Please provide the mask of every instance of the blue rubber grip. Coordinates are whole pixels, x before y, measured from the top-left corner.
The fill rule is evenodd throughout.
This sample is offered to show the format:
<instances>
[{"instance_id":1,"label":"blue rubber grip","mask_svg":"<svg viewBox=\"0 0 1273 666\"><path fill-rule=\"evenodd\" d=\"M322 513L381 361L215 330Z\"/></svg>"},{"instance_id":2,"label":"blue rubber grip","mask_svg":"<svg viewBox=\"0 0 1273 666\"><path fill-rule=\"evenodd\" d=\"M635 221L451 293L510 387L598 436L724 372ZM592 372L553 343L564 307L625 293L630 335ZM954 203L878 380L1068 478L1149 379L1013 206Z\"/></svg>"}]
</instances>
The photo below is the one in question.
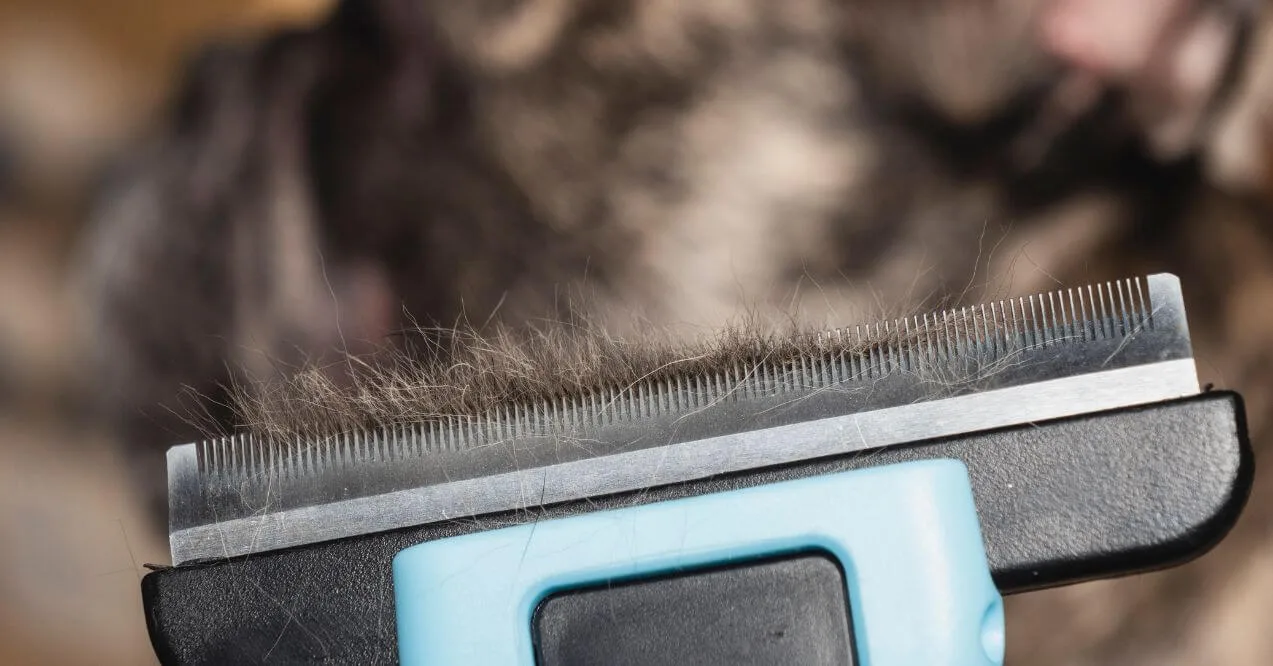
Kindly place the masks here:
<instances>
[{"instance_id":1,"label":"blue rubber grip","mask_svg":"<svg viewBox=\"0 0 1273 666\"><path fill-rule=\"evenodd\" d=\"M531 631L533 611L546 596L563 590L811 549L821 549L838 558L844 571L859 662L869 666L997 666L1003 663L1004 635L1002 601L990 577L966 469L955 460L928 460L821 476L739 490L563 518L428 542L401 551L393 561L400 662L405 666L493 665L532 666L535 662Z\"/></svg>"}]
</instances>

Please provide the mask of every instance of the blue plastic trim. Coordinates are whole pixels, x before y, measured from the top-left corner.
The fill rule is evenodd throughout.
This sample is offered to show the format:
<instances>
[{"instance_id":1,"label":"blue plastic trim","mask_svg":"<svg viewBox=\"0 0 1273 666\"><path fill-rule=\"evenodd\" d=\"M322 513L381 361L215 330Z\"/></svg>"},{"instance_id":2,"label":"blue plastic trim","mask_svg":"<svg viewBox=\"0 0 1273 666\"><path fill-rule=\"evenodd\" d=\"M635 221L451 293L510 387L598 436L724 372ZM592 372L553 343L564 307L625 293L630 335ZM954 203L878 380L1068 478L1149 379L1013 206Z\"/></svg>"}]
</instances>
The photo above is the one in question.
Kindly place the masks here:
<instances>
[{"instance_id":1,"label":"blue plastic trim","mask_svg":"<svg viewBox=\"0 0 1273 666\"><path fill-rule=\"evenodd\" d=\"M734 491L563 518L429 542L401 551L393 564L400 660L404 666L481 665L533 666L531 626L533 609L549 594L566 589L814 548L833 553L845 569L859 661L868 666L1000 666L1003 658L1003 609L988 569L966 468L955 460L928 460L803 479Z\"/></svg>"}]
</instances>

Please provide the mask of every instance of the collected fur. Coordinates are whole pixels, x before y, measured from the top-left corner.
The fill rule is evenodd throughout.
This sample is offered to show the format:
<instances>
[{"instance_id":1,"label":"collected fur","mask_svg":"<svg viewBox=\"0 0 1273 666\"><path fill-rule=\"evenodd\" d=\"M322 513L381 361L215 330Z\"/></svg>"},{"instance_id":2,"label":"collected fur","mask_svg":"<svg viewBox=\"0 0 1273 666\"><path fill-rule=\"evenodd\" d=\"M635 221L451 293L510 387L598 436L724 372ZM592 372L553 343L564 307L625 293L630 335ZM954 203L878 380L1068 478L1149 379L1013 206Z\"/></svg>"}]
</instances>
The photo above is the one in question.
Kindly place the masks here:
<instances>
[{"instance_id":1,"label":"collected fur","mask_svg":"<svg viewBox=\"0 0 1273 666\"><path fill-rule=\"evenodd\" d=\"M497 325L487 332L468 327L418 332L413 345L388 346L373 355L346 358L340 372L312 365L272 382L236 383L230 395L237 425L259 436L322 435L432 421L454 417L480 417L495 411L554 399L571 398L609 389L622 392L638 383L716 373L736 367L746 374L762 364L779 367L802 358L860 352L875 344L896 343L900 336L895 330L840 337L824 335L819 329L790 322L783 326L765 326L754 316L697 339L685 340L649 325L627 336L610 335L600 325L543 325L520 330Z\"/></svg>"}]
</instances>

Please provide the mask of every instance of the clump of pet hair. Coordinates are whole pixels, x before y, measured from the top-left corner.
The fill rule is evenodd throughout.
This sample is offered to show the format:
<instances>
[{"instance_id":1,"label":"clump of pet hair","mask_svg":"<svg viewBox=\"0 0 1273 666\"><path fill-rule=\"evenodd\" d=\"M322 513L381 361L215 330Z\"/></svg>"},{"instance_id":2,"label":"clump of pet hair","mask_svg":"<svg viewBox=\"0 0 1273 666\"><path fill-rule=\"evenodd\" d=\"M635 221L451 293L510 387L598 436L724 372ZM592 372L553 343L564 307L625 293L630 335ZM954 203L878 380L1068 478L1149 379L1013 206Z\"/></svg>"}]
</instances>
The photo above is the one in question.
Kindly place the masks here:
<instances>
[{"instance_id":1,"label":"clump of pet hair","mask_svg":"<svg viewBox=\"0 0 1273 666\"><path fill-rule=\"evenodd\" d=\"M475 418L505 410L611 390L621 393L640 383L718 373L733 367L748 372L762 364L772 367L817 356L853 353L881 344L899 344L904 336L897 328L868 328L849 335L827 334L826 329L798 323L794 317L776 325L751 314L706 335L688 339L648 325L626 336L612 335L601 325L548 323L518 328L495 326L485 330L464 326L445 329L417 329L406 344L393 345L367 357L347 357L335 366L309 366L272 382L236 384L231 392L231 407L239 428L264 439L331 435L457 418Z\"/></svg>"}]
</instances>

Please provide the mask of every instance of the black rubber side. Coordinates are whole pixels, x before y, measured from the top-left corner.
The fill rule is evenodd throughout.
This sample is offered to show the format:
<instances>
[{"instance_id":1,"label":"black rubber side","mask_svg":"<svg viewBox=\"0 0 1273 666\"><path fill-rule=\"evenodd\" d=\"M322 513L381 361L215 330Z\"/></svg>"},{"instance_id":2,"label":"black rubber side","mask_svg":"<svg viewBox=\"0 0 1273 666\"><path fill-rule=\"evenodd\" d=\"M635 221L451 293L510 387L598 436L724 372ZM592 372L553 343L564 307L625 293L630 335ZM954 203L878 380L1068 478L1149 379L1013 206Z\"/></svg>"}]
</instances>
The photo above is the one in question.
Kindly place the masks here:
<instances>
[{"instance_id":1,"label":"black rubber side","mask_svg":"<svg viewBox=\"0 0 1273 666\"><path fill-rule=\"evenodd\" d=\"M724 490L825 473L919 459L957 458L969 467L990 565L1001 591L1009 593L1167 567L1203 554L1229 531L1247 499L1254 471L1240 396L1226 392L1215 392L1185 399L913 444L881 451L853 454L549 507L405 529L231 560L157 571L143 578L143 593L152 642L164 664L340 663L346 664L396 663L396 634L390 562L404 548L433 539L565 515Z\"/></svg>"},{"instance_id":2,"label":"black rubber side","mask_svg":"<svg viewBox=\"0 0 1273 666\"><path fill-rule=\"evenodd\" d=\"M728 566L565 592L550 596L539 605L533 620L537 666L682 666L689 663L701 666L851 666L856 665L846 582L838 561L828 553L812 552L775 559L746 562Z\"/></svg>"}]
</instances>

